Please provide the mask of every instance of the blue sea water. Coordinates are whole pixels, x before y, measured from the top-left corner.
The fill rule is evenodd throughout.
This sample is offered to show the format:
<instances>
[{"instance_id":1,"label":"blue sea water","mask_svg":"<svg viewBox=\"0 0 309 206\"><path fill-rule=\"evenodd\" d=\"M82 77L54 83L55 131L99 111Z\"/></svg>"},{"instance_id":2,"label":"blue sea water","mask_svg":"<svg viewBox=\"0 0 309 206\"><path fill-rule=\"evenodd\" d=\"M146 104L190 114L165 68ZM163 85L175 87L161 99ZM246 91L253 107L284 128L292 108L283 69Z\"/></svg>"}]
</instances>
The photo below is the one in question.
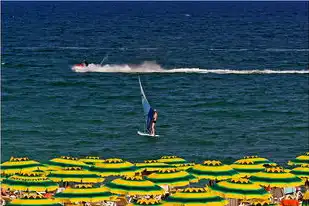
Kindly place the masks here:
<instances>
[{"instance_id":1,"label":"blue sea water","mask_svg":"<svg viewBox=\"0 0 309 206\"><path fill-rule=\"evenodd\" d=\"M43 161L62 155L80 156L85 155L97 155L103 157L118 157L133 161L158 158L164 155L178 155L190 161L199 162L208 159L216 159L229 162L247 155L258 155L282 164L309 150L308 73L308 2L6 2L2 2L1 26L2 30L1 65L1 157L4 162L11 156L24 156ZM148 100L160 112L156 132L162 136L156 139L136 135L138 130L142 130L144 121L138 82L139 72ZM85 59L90 63L99 64L107 55L102 67L95 66L87 72L76 72L70 68Z\"/></svg>"}]
</instances>

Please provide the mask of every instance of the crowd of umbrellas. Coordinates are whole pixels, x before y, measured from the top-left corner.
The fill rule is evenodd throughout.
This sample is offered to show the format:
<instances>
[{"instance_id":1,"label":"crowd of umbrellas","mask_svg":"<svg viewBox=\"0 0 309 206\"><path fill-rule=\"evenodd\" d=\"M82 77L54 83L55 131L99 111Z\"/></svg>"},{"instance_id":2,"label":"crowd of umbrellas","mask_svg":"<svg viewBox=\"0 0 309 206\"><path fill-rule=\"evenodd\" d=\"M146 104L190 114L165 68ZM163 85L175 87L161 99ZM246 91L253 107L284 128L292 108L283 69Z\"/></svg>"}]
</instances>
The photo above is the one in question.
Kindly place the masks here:
<instances>
[{"instance_id":1,"label":"crowd of umbrellas","mask_svg":"<svg viewBox=\"0 0 309 206\"><path fill-rule=\"evenodd\" d=\"M288 167L284 168L265 158L254 156L248 156L238 160L228 166L217 160L207 160L202 163L192 163L175 156L164 156L156 160L147 160L142 163L132 163L119 158L102 159L95 157L76 158L64 156L52 159L44 164L26 157L20 158L13 157L8 161L1 164L1 201L7 205L38 205L49 206L72 205L164 205L182 206L193 205L215 206L238 205L277 205L285 199L297 201L304 205L309 205L309 194L307 190L309 186L309 151L288 162ZM282 194L275 194L279 190Z\"/></svg>"}]
</instances>

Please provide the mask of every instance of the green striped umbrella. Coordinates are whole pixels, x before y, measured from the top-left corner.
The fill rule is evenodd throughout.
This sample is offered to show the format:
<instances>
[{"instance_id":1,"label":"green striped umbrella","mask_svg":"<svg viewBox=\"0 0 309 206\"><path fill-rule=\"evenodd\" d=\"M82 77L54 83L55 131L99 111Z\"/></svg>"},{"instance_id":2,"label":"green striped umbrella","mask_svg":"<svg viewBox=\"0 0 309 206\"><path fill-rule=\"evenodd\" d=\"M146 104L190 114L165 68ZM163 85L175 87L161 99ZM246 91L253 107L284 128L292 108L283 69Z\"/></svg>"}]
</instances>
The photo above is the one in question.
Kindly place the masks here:
<instances>
[{"instance_id":1,"label":"green striped umbrella","mask_svg":"<svg viewBox=\"0 0 309 206\"><path fill-rule=\"evenodd\" d=\"M288 187L292 187L299 186L303 184L303 181L299 178L293 174L285 172L283 168L277 167L273 167L269 168L266 168L265 171L261 172L255 174L250 177L250 181L266 187L277 187L281 188Z\"/></svg>"},{"instance_id":2,"label":"green striped umbrella","mask_svg":"<svg viewBox=\"0 0 309 206\"><path fill-rule=\"evenodd\" d=\"M163 205L160 200L152 199L139 199L135 202L137 203L132 203L127 205L129 206L144 205L158 206L162 206Z\"/></svg>"},{"instance_id":3,"label":"green striped umbrella","mask_svg":"<svg viewBox=\"0 0 309 206\"><path fill-rule=\"evenodd\" d=\"M113 158L109 159L105 159L103 163L96 163L95 166L91 167L89 170L98 174L103 177L112 176L130 175L134 175L137 171L138 173L138 168L133 165L132 163L125 161L121 159Z\"/></svg>"},{"instance_id":4,"label":"green striped umbrella","mask_svg":"<svg viewBox=\"0 0 309 206\"><path fill-rule=\"evenodd\" d=\"M116 179L110 182L109 182L105 185L112 193L117 194L133 196L134 195L161 195L165 193L165 191L160 187L152 182L148 180L143 179L141 176L124 176L126 177Z\"/></svg>"},{"instance_id":5,"label":"green striped umbrella","mask_svg":"<svg viewBox=\"0 0 309 206\"><path fill-rule=\"evenodd\" d=\"M170 165L175 166L180 170L185 170L193 166L194 165L196 164L194 163L188 163L185 159L175 156L162 156L161 158L157 160L157 161L161 163L165 163Z\"/></svg>"},{"instance_id":6,"label":"green striped umbrella","mask_svg":"<svg viewBox=\"0 0 309 206\"><path fill-rule=\"evenodd\" d=\"M172 164L177 167L178 170L186 170L193 167L195 164L196 163L185 163L181 164Z\"/></svg>"},{"instance_id":7,"label":"green striped umbrella","mask_svg":"<svg viewBox=\"0 0 309 206\"><path fill-rule=\"evenodd\" d=\"M101 157L93 156L87 156L87 157L79 159L81 161L87 164L91 165L95 165L97 163L102 163L105 161L102 159L99 158Z\"/></svg>"},{"instance_id":8,"label":"green striped umbrella","mask_svg":"<svg viewBox=\"0 0 309 206\"><path fill-rule=\"evenodd\" d=\"M265 158L260 157L256 156L247 156L243 157L243 158L236 161L237 162L239 163L244 162L249 162L247 161L253 162L254 165L260 164L262 165L269 164L273 165L276 164L272 162Z\"/></svg>"},{"instance_id":9,"label":"green striped umbrella","mask_svg":"<svg viewBox=\"0 0 309 206\"><path fill-rule=\"evenodd\" d=\"M266 191L265 189L258 185L254 183L249 181L248 179L242 178L236 179L238 178L234 178L226 181L222 181L217 183L212 186L211 187L212 192L222 197L227 198L246 200L251 199L267 199L271 197L271 194Z\"/></svg>"},{"instance_id":10,"label":"green striped umbrella","mask_svg":"<svg viewBox=\"0 0 309 206\"><path fill-rule=\"evenodd\" d=\"M249 177L253 174L264 170L265 169L262 164L260 164L254 161L255 160L247 159L241 159L243 160L238 160L231 165L230 166L236 171L241 175L239 176L245 177Z\"/></svg>"},{"instance_id":11,"label":"green striped umbrella","mask_svg":"<svg viewBox=\"0 0 309 206\"><path fill-rule=\"evenodd\" d=\"M54 191L58 189L59 185L46 177L42 176L41 174L33 173L22 173L24 174L15 175L3 180L1 186L2 187L6 189L14 190L31 191L43 192L44 191Z\"/></svg>"},{"instance_id":12,"label":"green striped umbrella","mask_svg":"<svg viewBox=\"0 0 309 206\"><path fill-rule=\"evenodd\" d=\"M223 206L227 204L228 202L222 198L218 196L206 191L205 188L187 188L180 192L177 192L168 197L164 203L162 204L165 206L173 205L178 204L176 205L191 206Z\"/></svg>"},{"instance_id":13,"label":"green striped umbrella","mask_svg":"<svg viewBox=\"0 0 309 206\"><path fill-rule=\"evenodd\" d=\"M295 158L295 159L288 162L288 165L296 165L309 164L309 152L306 152L306 153L302 155Z\"/></svg>"},{"instance_id":14,"label":"green striped umbrella","mask_svg":"<svg viewBox=\"0 0 309 206\"><path fill-rule=\"evenodd\" d=\"M4 179L10 178L9 177L13 175L4 174L6 173L1 173L0 180L1 183Z\"/></svg>"},{"instance_id":15,"label":"green striped umbrella","mask_svg":"<svg viewBox=\"0 0 309 206\"><path fill-rule=\"evenodd\" d=\"M61 158L56 158L49 160L48 165L49 169L54 170L60 170L64 168L65 167L81 167L85 169L88 169L89 167L90 166L76 158L64 156L59 157Z\"/></svg>"},{"instance_id":16,"label":"green striped umbrella","mask_svg":"<svg viewBox=\"0 0 309 206\"><path fill-rule=\"evenodd\" d=\"M100 177L100 176L93 172L86 170L84 170L80 167L67 167L62 170L53 171L52 170L48 176L52 181L57 182L73 182L92 183L97 183L105 181L103 180L105 179Z\"/></svg>"},{"instance_id":17,"label":"green striped umbrella","mask_svg":"<svg viewBox=\"0 0 309 206\"><path fill-rule=\"evenodd\" d=\"M26 194L22 197L24 198L16 199L13 200L7 205L12 206L63 206L55 200L51 199L47 199L42 196L43 195L33 194Z\"/></svg>"},{"instance_id":18,"label":"green striped umbrella","mask_svg":"<svg viewBox=\"0 0 309 206\"><path fill-rule=\"evenodd\" d=\"M90 184L78 184L80 185L75 185L75 187L73 188L69 188L60 193L58 193L53 197L60 202L83 202L81 201L90 202L98 202L106 200L111 201L116 199L118 197L109 192L110 191L106 188L102 187L97 188Z\"/></svg>"},{"instance_id":19,"label":"green striped umbrella","mask_svg":"<svg viewBox=\"0 0 309 206\"><path fill-rule=\"evenodd\" d=\"M165 163L161 163L156 160L147 160L145 161L143 162L145 163L136 163L135 165L138 169L138 171L147 171L149 172L158 171L162 169L171 168L176 168L176 167Z\"/></svg>"},{"instance_id":20,"label":"green striped umbrella","mask_svg":"<svg viewBox=\"0 0 309 206\"><path fill-rule=\"evenodd\" d=\"M309 179L309 164L303 164L299 167L295 168L290 171L290 173L291 173L297 176L297 177L302 178Z\"/></svg>"},{"instance_id":21,"label":"green striped umbrella","mask_svg":"<svg viewBox=\"0 0 309 206\"><path fill-rule=\"evenodd\" d=\"M280 206L280 204L271 203L271 201L269 200L255 199L251 199L247 201L246 202L253 206Z\"/></svg>"},{"instance_id":22,"label":"green striped umbrella","mask_svg":"<svg viewBox=\"0 0 309 206\"><path fill-rule=\"evenodd\" d=\"M239 174L237 171L233 170L233 168L227 165L223 165L220 161L212 160L214 161L208 160L202 164L198 164L187 170L189 172L195 176L199 179L219 180L229 179L230 178L236 176L240 175Z\"/></svg>"},{"instance_id":23,"label":"green striped umbrella","mask_svg":"<svg viewBox=\"0 0 309 206\"><path fill-rule=\"evenodd\" d=\"M176 169L164 169L159 171L151 174L145 178L161 186L168 185L174 187L180 187L185 186L190 184L190 182L197 182L198 180L192 175L184 171L179 171Z\"/></svg>"},{"instance_id":24,"label":"green striped umbrella","mask_svg":"<svg viewBox=\"0 0 309 206\"><path fill-rule=\"evenodd\" d=\"M44 166L40 163L36 161L30 159L26 157L19 158L11 157L10 160L1 164L1 173L9 174L12 175L17 173L30 171L35 170L38 168L44 168Z\"/></svg>"},{"instance_id":25,"label":"green striped umbrella","mask_svg":"<svg viewBox=\"0 0 309 206\"><path fill-rule=\"evenodd\" d=\"M182 158L175 156L162 156L159 160L158 158L158 162L169 164L181 164L186 163L186 160Z\"/></svg>"}]
</instances>

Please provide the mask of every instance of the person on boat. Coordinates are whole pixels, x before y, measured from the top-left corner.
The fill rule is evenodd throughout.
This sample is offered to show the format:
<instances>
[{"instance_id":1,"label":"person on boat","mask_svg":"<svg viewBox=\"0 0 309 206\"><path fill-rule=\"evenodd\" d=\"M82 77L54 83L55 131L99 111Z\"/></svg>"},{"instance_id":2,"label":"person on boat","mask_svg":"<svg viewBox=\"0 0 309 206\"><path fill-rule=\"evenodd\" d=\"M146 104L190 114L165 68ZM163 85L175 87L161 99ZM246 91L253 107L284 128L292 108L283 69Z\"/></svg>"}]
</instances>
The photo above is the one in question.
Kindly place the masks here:
<instances>
[{"instance_id":1,"label":"person on boat","mask_svg":"<svg viewBox=\"0 0 309 206\"><path fill-rule=\"evenodd\" d=\"M154 109L153 116L151 123L151 131L150 135L155 136L155 125L158 117L158 113L156 109Z\"/></svg>"},{"instance_id":2,"label":"person on boat","mask_svg":"<svg viewBox=\"0 0 309 206\"><path fill-rule=\"evenodd\" d=\"M89 65L87 61L85 60L84 59L83 64L87 67Z\"/></svg>"}]
</instances>

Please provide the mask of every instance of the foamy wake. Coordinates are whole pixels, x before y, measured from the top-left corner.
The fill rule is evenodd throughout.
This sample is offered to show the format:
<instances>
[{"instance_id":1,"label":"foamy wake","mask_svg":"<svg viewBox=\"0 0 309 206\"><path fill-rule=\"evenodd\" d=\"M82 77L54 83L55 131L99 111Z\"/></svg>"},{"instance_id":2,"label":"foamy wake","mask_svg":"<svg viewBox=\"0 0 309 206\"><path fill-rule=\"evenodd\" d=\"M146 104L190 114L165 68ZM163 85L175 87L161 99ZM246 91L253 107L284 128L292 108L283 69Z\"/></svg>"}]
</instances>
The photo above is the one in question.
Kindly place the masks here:
<instances>
[{"instance_id":1,"label":"foamy wake","mask_svg":"<svg viewBox=\"0 0 309 206\"><path fill-rule=\"evenodd\" d=\"M100 65L96 64L90 64L86 67L74 66L73 65L72 70L76 72L92 72L115 73L206 73L227 74L309 74L309 70L273 70L269 69L261 70L243 70L221 69L210 69L190 68L186 68L164 69L159 65L155 63L151 62L144 62L143 64L137 65L133 65L125 64L121 65L113 64Z\"/></svg>"}]
</instances>

